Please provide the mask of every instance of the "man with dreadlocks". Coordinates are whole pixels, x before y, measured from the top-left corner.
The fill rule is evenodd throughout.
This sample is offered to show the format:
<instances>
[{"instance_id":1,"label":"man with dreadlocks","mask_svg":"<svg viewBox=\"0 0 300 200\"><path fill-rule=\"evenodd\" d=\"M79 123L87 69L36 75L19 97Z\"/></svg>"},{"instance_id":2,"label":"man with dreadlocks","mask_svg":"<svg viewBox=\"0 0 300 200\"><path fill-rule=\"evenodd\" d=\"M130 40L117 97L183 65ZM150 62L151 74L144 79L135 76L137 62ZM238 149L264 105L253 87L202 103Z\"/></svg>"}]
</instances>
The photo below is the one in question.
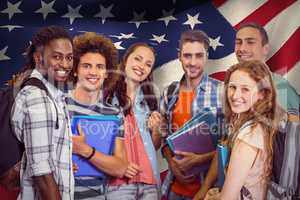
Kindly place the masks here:
<instances>
[{"instance_id":1,"label":"man with dreadlocks","mask_svg":"<svg viewBox=\"0 0 300 200\"><path fill-rule=\"evenodd\" d=\"M12 125L18 139L24 144L25 148L21 163L20 181L21 185L21 189L18 199L30 199L34 200L41 199L46 200L69 199L73 199L73 184L71 140L71 133L63 93L59 88L65 84L73 65L73 54L72 39L65 30L60 27L54 26L41 28L32 39L32 43L28 50L27 55L28 62L25 68L33 70L29 76L40 80L47 90L44 90L32 85L27 85L17 94L11 115Z\"/></svg>"}]
</instances>

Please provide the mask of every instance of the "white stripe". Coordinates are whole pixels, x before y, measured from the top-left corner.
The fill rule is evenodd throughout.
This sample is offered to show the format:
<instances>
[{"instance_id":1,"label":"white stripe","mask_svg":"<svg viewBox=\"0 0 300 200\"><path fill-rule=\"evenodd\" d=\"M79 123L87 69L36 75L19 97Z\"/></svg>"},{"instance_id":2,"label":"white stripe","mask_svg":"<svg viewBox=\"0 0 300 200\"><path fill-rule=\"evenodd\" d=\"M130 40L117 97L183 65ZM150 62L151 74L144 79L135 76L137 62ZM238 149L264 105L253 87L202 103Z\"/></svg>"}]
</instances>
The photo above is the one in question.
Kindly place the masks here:
<instances>
[{"instance_id":1,"label":"white stripe","mask_svg":"<svg viewBox=\"0 0 300 200\"><path fill-rule=\"evenodd\" d=\"M222 5L218 8L219 12L223 15L232 26L234 26L236 25L244 19L251 14L257 9L265 3L268 1L264 0L228 0Z\"/></svg>"},{"instance_id":2,"label":"white stripe","mask_svg":"<svg viewBox=\"0 0 300 200\"><path fill-rule=\"evenodd\" d=\"M159 90L161 94L163 90L166 86L167 86L172 82L178 80L182 77L184 73L182 68L179 59L174 59L176 60L172 60L167 63L163 64L162 66L158 68L153 72L153 76L154 82L156 86Z\"/></svg>"},{"instance_id":3,"label":"white stripe","mask_svg":"<svg viewBox=\"0 0 300 200\"><path fill-rule=\"evenodd\" d=\"M300 60L298 63L294 65L292 69L284 76L296 90L299 95L300 93L300 86L299 82L300 72Z\"/></svg>"},{"instance_id":4,"label":"white stripe","mask_svg":"<svg viewBox=\"0 0 300 200\"><path fill-rule=\"evenodd\" d=\"M284 44L289 38L297 29L300 25L300 1L297 1L291 5L271 20L265 27L266 31L268 32L269 40L271 47L269 54L268 53L267 59L271 58Z\"/></svg>"},{"instance_id":5,"label":"white stripe","mask_svg":"<svg viewBox=\"0 0 300 200\"><path fill-rule=\"evenodd\" d=\"M205 69L204 69L206 73L210 74L222 71L226 71L228 68L234 64L238 63L238 61L236 57L235 53L231 53L231 54L227 56L220 59L216 59L212 60L209 59L207 65L206 63Z\"/></svg>"}]
</instances>

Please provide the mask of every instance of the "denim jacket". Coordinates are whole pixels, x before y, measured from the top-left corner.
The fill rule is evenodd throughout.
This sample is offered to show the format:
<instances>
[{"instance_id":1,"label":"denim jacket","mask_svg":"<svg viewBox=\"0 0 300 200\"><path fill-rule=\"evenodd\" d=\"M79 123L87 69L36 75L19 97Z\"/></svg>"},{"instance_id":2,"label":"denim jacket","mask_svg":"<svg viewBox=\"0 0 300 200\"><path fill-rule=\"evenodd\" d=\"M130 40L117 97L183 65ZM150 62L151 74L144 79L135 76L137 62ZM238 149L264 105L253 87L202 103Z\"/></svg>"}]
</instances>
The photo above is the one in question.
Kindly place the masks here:
<instances>
[{"instance_id":1,"label":"denim jacket","mask_svg":"<svg viewBox=\"0 0 300 200\"><path fill-rule=\"evenodd\" d=\"M152 141L152 138L149 130L146 123L151 112L148 106L145 102L144 99L144 95L141 89L140 87L136 92L136 96L134 101L132 105L132 107L138 128L139 128L142 140L148 157L150 161L153 173L156 180L157 186L160 192L160 184L161 186L160 179L160 175L159 166L154 145ZM113 100L113 105L118 105L118 101L116 97L114 97Z\"/></svg>"},{"instance_id":2,"label":"denim jacket","mask_svg":"<svg viewBox=\"0 0 300 200\"><path fill-rule=\"evenodd\" d=\"M151 112L147 104L142 102L144 102L144 97L143 93L141 89L139 89L136 94L135 100L133 106L133 110L137 123L144 145L147 154L150 161L151 162L152 170L156 179L157 185L160 186L160 175L158 162L155 148L153 144L151 135L146 123Z\"/></svg>"}]
</instances>

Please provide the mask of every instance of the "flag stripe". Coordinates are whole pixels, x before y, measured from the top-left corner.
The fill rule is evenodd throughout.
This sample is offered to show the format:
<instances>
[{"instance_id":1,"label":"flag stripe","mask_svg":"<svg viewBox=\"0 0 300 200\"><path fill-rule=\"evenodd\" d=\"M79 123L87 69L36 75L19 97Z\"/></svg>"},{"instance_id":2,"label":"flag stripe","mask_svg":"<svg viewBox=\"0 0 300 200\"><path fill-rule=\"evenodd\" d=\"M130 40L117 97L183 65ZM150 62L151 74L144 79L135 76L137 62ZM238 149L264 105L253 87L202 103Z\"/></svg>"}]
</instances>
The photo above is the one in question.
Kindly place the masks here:
<instances>
[{"instance_id":1,"label":"flag stripe","mask_svg":"<svg viewBox=\"0 0 300 200\"><path fill-rule=\"evenodd\" d=\"M281 1L279 4L278 0L269 0L264 4L236 25L235 24L235 28L237 28L242 24L246 23L247 22L252 22L254 21L263 26L265 25L271 20L278 14L295 2L297 0L291 0Z\"/></svg>"},{"instance_id":2,"label":"flag stripe","mask_svg":"<svg viewBox=\"0 0 300 200\"><path fill-rule=\"evenodd\" d=\"M213 5L217 8L223 5L227 0L212 0Z\"/></svg>"},{"instance_id":3,"label":"flag stripe","mask_svg":"<svg viewBox=\"0 0 300 200\"><path fill-rule=\"evenodd\" d=\"M266 0L254 1L238 1L230 0L232 1L227 1L222 5L218 8L219 12L223 15L232 26L234 26L241 22L244 18L248 17L252 13L260 7L265 3L267 2Z\"/></svg>"},{"instance_id":4,"label":"flag stripe","mask_svg":"<svg viewBox=\"0 0 300 200\"><path fill-rule=\"evenodd\" d=\"M267 61L267 63L270 67L272 71L275 71L281 74L284 74L288 72L300 59L299 47L300 41L300 28L297 29L297 30L289 39L272 58Z\"/></svg>"},{"instance_id":5,"label":"flag stripe","mask_svg":"<svg viewBox=\"0 0 300 200\"><path fill-rule=\"evenodd\" d=\"M267 60L271 58L287 41L291 35L295 32L300 25L300 21L298 20L290 20L293 19L300 19L300 14L299 10L300 6L300 1L297 1L287 8L273 19L264 27L268 33L269 37L269 43L271 47L269 54L267 57ZM290 52L287 52L287 56L288 54Z\"/></svg>"}]
</instances>

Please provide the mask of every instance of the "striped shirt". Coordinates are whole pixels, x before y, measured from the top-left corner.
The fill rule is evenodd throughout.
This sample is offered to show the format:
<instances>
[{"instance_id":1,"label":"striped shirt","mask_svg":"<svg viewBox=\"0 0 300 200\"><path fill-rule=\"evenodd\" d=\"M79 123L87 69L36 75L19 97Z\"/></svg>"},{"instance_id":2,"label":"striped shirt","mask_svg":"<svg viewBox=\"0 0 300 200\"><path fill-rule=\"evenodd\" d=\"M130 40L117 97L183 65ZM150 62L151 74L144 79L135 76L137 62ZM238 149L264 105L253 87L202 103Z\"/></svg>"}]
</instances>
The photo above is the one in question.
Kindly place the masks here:
<instances>
[{"instance_id":1,"label":"striped shirt","mask_svg":"<svg viewBox=\"0 0 300 200\"><path fill-rule=\"evenodd\" d=\"M98 103L90 105L84 104L79 102L75 100L72 94L72 91L70 91L67 96L67 108L69 111L70 118L75 115L118 115L121 120L121 125L119 133L117 136L122 138L124 137L123 124L122 117L119 109L110 105L105 105L99 101ZM86 176L84 177L80 177L75 177L75 199L100 199L104 198L104 194L106 182L107 181L98 177L90 177Z\"/></svg>"},{"instance_id":2,"label":"striped shirt","mask_svg":"<svg viewBox=\"0 0 300 200\"><path fill-rule=\"evenodd\" d=\"M52 173L55 180L58 186L62 199L73 199L73 195L74 179L72 169L72 161L71 157L72 153L71 132L69 124L68 116L65 104L65 97L63 93L47 81L43 77L37 70L34 69L31 76L40 79L45 85L50 96L47 96L46 92L34 86L26 86L17 94L11 115L12 125L17 137L25 146L25 150L21 162L22 163L20 175L21 189L18 199L30 199L35 200L40 199L38 193L34 187L32 176L40 176ZM58 114L58 128L55 127L57 119Z\"/></svg>"}]
</instances>

